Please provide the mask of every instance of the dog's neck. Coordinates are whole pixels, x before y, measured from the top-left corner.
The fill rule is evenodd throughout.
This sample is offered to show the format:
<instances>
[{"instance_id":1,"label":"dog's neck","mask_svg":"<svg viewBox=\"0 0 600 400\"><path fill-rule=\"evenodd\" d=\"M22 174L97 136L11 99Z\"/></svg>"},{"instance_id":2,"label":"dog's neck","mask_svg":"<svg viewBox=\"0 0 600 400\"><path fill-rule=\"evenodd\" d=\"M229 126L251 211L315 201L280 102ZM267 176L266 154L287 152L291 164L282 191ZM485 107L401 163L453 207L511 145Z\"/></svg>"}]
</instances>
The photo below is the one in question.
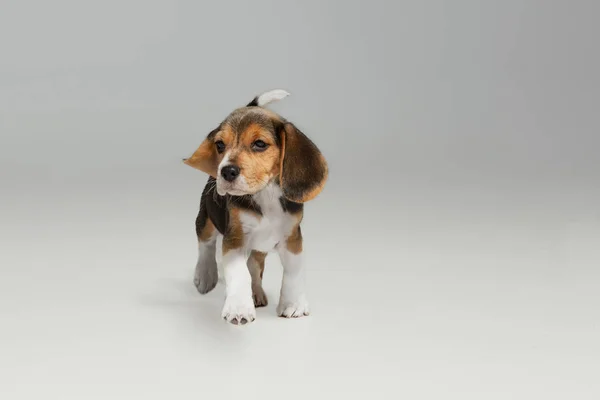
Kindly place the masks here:
<instances>
[{"instance_id":1,"label":"dog's neck","mask_svg":"<svg viewBox=\"0 0 600 400\"><path fill-rule=\"evenodd\" d=\"M253 201L257 203L260 207L263 212L269 212L281 207L280 204L281 203L280 199L282 196L282 191L279 185L274 182L270 182L266 187L252 196Z\"/></svg>"},{"instance_id":2,"label":"dog's neck","mask_svg":"<svg viewBox=\"0 0 600 400\"><path fill-rule=\"evenodd\" d=\"M283 192L278 181L272 181L260 191L252 195L236 196L227 196L233 199L234 203L238 205L244 205L245 208L249 208L259 212L267 214L285 212L297 213L303 210L303 204L290 201L283 196Z\"/></svg>"}]
</instances>

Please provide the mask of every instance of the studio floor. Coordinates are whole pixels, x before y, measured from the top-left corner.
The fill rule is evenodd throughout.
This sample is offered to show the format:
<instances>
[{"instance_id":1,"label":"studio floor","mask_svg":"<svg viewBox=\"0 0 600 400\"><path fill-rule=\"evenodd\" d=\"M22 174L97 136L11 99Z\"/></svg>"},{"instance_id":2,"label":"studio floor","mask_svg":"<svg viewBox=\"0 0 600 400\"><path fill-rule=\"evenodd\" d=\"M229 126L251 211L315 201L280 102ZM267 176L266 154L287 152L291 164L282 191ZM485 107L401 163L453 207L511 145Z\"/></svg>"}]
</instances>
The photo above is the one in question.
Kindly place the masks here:
<instances>
[{"instance_id":1,"label":"studio floor","mask_svg":"<svg viewBox=\"0 0 600 400\"><path fill-rule=\"evenodd\" d=\"M121 174L66 181L47 179L16 184L4 199L13 211L3 217L0 294L1 398L12 400L26 398L71 399L114 399L217 398L298 399L316 396L427 399L597 399L600 395L600 305L599 296L600 234L599 193L576 187L561 191L549 187L513 189L440 185L436 188L411 183L395 198L368 197L335 185L306 208L304 228L312 316L289 321L275 316L281 270L276 254L268 257L264 284L271 304L258 310L257 321L245 326L231 326L219 318L224 295L222 285L206 296L199 295L192 284L196 253L193 223L202 182L190 186L190 174L173 181L174 172L150 174L124 170Z\"/></svg>"}]
</instances>

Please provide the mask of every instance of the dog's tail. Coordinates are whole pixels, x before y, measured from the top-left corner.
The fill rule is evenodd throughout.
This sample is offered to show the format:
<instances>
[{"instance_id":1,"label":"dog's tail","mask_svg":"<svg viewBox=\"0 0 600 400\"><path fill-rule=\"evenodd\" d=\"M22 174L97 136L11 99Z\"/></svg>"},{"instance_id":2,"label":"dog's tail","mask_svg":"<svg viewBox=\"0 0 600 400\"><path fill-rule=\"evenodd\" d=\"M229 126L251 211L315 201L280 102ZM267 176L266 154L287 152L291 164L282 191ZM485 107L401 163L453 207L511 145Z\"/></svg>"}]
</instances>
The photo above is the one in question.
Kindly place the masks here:
<instances>
[{"instance_id":1,"label":"dog's tail","mask_svg":"<svg viewBox=\"0 0 600 400\"><path fill-rule=\"evenodd\" d=\"M281 100L286 97L290 95L288 92L282 89L276 89L265 92L260 95L255 97L251 102L247 104L247 107L256 106L263 107L275 101Z\"/></svg>"}]
</instances>

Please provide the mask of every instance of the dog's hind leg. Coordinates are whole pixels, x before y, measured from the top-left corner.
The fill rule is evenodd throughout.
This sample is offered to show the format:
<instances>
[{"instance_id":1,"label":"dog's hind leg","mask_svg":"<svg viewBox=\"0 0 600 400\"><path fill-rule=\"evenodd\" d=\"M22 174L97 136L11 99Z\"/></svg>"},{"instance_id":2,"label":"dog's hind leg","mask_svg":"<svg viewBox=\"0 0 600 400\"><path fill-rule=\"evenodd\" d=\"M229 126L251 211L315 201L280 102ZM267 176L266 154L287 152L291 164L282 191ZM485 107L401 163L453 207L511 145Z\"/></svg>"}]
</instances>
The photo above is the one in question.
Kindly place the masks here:
<instances>
[{"instance_id":1,"label":"dog's hind leg","mask_svg":"<svg viewBox=\"0 0 600 400\"><path fill-rule=\"evenodd\" d=\"M248 260L247 264L252 280L252 291L255 307L259 307L266 306L268 303L267 297L262 287L262 280L265 264L266 253L259 252L255 250L252 251Z\"/></svg>"},{"instance_id":2,"label":"dog's hind leg","mask_svg":"<svg viewBox=\"0 0 600 400\"><path fill-rule=\"evenodd\" d=\"M216 242L217 232L212 222L206 217L199 226L198 221L202 216L202 209L197 221L197 230L199 254L194 277L194 283L199 293L204 294L208 293L217 285L218 277L218 272L216 258Z\"/></svg>"}]
</instances>

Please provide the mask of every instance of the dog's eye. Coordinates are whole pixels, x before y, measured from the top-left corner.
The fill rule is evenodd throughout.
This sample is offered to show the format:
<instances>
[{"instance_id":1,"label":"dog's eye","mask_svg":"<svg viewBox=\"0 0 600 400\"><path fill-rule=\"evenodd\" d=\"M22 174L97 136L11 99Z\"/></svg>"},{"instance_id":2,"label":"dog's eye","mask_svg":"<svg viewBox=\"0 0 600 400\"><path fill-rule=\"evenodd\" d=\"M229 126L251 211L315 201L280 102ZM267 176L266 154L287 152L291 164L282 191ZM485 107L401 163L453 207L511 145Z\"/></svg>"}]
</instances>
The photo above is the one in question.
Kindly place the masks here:
<instances>
[{"instance_id":1,"label":"dog's eye","mask_svg":"<svg viewBox=\"0 0 600 400\"><path fill-rule=\"evenodd\" d=\"M216 150L217 148L218 153L222 153L225 149L226 146L225 145L223 141L219 140L215 142Z\"/></svg>"},{"instance_id":2,"label":"dog's eye","mask_svg":"<svg viewBox=\"0 0 600 400\"><path fill-rule=\"evenodd\" d=\"M253 142L252 147L253 149L257 151L261 151L266 149L268 145L263 141L261 140L257 140Z\"/></svg>"}]
</instances>

